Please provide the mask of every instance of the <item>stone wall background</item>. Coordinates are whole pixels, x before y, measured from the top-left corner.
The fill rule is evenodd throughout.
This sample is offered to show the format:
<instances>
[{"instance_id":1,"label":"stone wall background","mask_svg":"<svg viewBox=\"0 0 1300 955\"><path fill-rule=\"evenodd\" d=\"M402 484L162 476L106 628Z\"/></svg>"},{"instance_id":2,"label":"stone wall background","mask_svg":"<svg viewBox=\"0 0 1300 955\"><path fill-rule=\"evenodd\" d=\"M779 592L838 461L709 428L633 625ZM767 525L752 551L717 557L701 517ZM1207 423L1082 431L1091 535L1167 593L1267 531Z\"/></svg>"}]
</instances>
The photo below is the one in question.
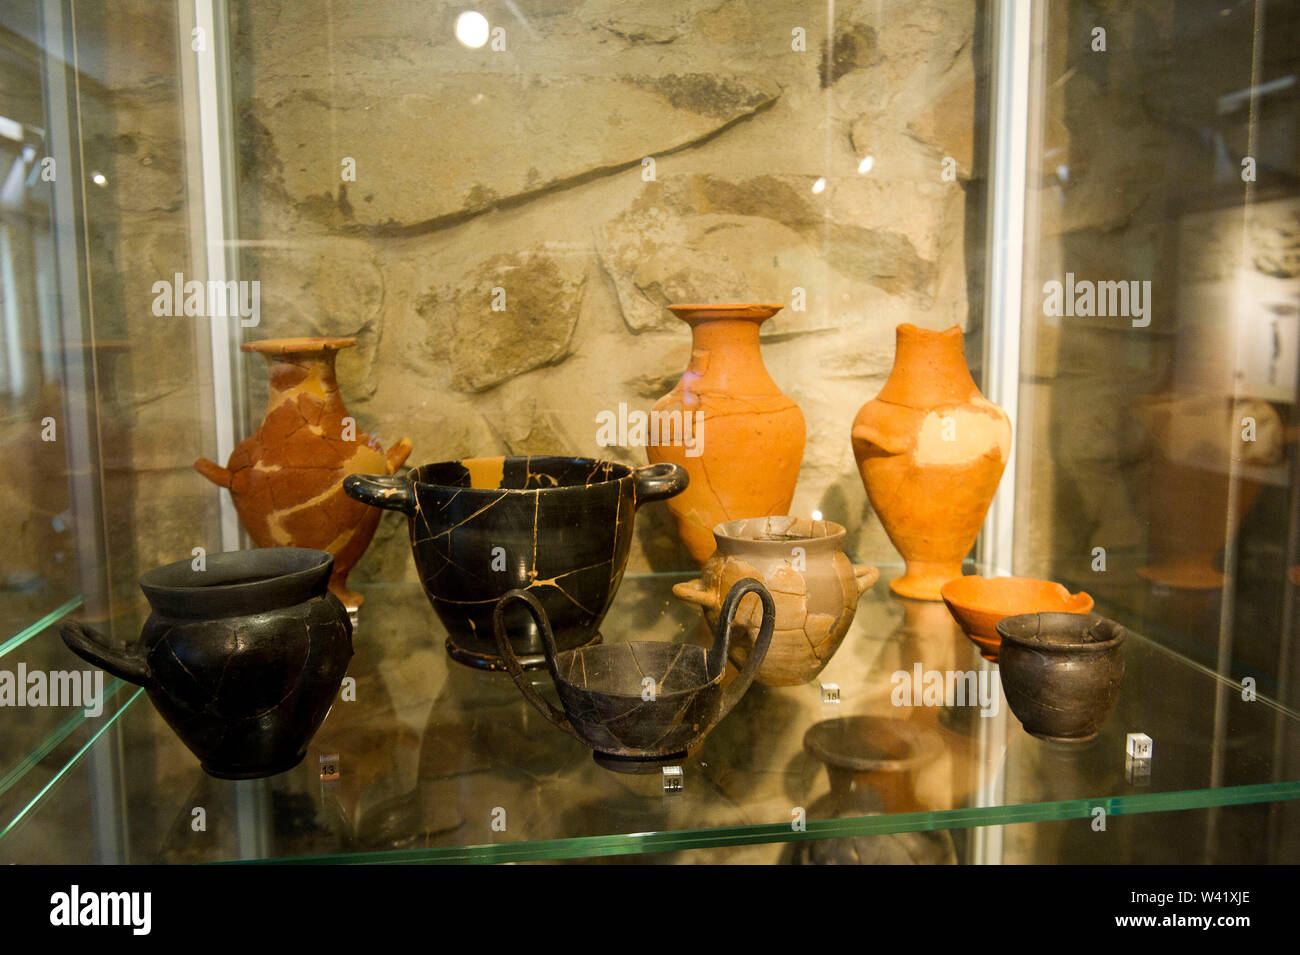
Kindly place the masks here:
<instances>
[{"instance_id":1,"label":"stone wall background","mask_svg":"<svg viewBox=\"0 0 1300 955\"><path fill-rule=\"evenodd\" d=\"M235 7L233 29L244 277L262 281L264 320L251 336L356 335L360 344L339 357L339 375L352 413L387 445L404 434L414 439L413 464L475 454L559 452L645 464L644 450L598 447L595 414L620 406L645 410L676 381L689 359L690 331L662 307L674 301L791 301L793 288L806 289L806 311L784 310L763 328L764 359L777 383L800 404L808 423L808 441L793 511L817 510L850 528L849 551L869 561L898 559L866 502L847 438L854 413L877 392L892 363L894 325L904 321L940 329L978 316L982 263L982 130L976 130L977 6L962 1L839 4L829 25L826 4L799 2L626 3L568 0L481 6L491 25L505 29L506 50L466 49L452 35L456 4L386 0L363 5L263 3ZM629 572L691 567L662 506L642 510ZM353 579L414 580L403 520L388 514ZM249 363L255 406L265 392L265 369ZM491 311L492 288L506 289L507 311ZM943 157L955 158L957 181L941 180ZM806 51L791 49L796 27L806 32ZM348 158L355 160L355 183L341 178ZM654 181L643 179L645 157L654 160Z\"/></svg>"}]
</instances>

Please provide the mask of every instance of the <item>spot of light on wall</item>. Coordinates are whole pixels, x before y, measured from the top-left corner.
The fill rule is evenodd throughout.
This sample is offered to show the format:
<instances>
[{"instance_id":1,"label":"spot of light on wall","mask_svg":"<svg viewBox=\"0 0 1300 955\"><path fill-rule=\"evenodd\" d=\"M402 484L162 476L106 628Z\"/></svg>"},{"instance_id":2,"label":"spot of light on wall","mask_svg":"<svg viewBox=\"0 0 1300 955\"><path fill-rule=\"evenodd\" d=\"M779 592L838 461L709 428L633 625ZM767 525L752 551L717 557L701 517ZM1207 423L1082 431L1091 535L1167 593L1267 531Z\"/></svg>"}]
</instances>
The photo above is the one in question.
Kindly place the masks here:
<instances>
[{"instance_id":1,"label":"spot of light on wall","mask_svg":"<svg viewBox=\"0 0 1300 955\"><path fill-rule=\"evenodd\" d=\"M466 11L459 15L455 24L455 34L458 41L466 47L477 49L485 45L489 35L489 25L487 20L482 14L475 11Z\"/></svg>"},{"instance_id":2,"label":"spot of light on wall","mask_svg":"<svg viewBox=\"0 0 1300 955\"><path fill-rule=\"evenodd\" d=\"M96 172L91 175L92 182L101 187L106 185L107 181L106 177L101 172Z\"/></svg>"},{"instance_id":3,"label":"spot of light on wall","mask_svg":"<svg viewBox=\"0 0 1300 955\"><path fill-rule=\"evenodd\" d=\"M824 177L820 177L812 184L812 192L815 194L819 194L825 191L826 185L826 181Z\"/></svg>"},{"instance_id":4,"label":"spot of light on wall","mask_svg":"<svg viewBox=\"0 0 1300 955\"><path fill-rule=\"evenodd\" d=\"M869 155L861 160L858 167L858 173L863 174L870 172L874 165L874 157Z\"/></svg>"},{"instance_id":5,"label":"spot of light on wall","mask_svg":"<svg viewBox=\"0 0 1300 955\"><path fill-rule=\"evenodd\" d=\"M814 510L811 514L812 519L815 521L819 521L823 519L822 512L818 510Z\"/></svg>"}]
</instances>

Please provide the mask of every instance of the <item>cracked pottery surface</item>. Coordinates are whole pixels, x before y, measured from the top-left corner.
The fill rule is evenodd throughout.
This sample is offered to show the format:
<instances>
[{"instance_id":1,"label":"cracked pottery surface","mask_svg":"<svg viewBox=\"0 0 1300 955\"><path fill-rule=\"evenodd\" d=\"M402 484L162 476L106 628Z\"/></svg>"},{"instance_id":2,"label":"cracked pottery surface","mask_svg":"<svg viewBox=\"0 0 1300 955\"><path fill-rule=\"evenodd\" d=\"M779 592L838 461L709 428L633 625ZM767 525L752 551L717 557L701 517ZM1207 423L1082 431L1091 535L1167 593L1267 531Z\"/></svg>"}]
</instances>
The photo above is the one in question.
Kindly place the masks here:
<instances>
[{"instance_id":1,"label":"cracked pottery surface","mask_svg":"<svg viewBox=\"0 0 1300 955\"><path fill-rule=\"evenodd\" d=\"M622 579L632 540L634 518L638 505L678 494L689 480L684 470L670 464L634 468L608 461L560 456L504 456L463 459L420 466L403 476L353 475L345 481L345 493L372 506L404 511L408 516L412 551L423 588L448 633L447 650L458 661L492 670L503 667L493 639L492 615L496 603L508 590L523 589L537 596L553 626L557 645L563 650L600 640L598 629ZM520 611L510 618L512 646L528 667L543 664L541 636L532 618Z\"/></svg>"},{"instance_id":2,"label":"cracked pottery surface","mask_svg":"<svg viewBox=\"0 0 1300 955\"><path fill-rule=\"evenodd\" d=\"M700 579L673 585L674 595L700 607L711 630L717 627L723 598L741 578L758 578L770 591L776 604L776 622L771 644L755 679L768 686L802 685L818 675L838 649L855 616L858 600L880 577L876 567L852 564L841 549L846 529L833 522L785 516L723 522L713 529L717 548L705 564ZM761 621L761 607L753 600L737 612L737 635L730 648L730 658L738 666L745 665Z\"/></svg>"},{"instance_id":3,"label":"cracked pottery surface","mask_svg":"<svg viewBox=\"0 0 1300 955\"><path fill-rule=\"evenodd\" d=\"M116 676L145 687L159 713L212 776L240 779L273 775L297 766L329 710L353 655L352 628L345 606L328 588L334 561L325 551L297 548L272 548L209 555L205 570L195 570L189 559L148 571L139 581L152 609L137 642L122 646L77 623L66 623L60 633L70 649Z\"/></svg>"},{"instance_id":4,"label":"cracked pottery surface","mask_svg":"<svg viewBox=\"0 0 1300 955\"><path fill-rule=\"evenodd\" d=\"M678 304L668 309L691 327L693 338L690 364L672 390L654 405L653 412L678 415L703 413L698 436L702 441L701 453L692 456L681 442L675 445L662 442L647 449L650 462L674 462L690 472L690 487L668 505L682 540L695 561L702 565L715 549L712 529L723 521L785 514L790 507L804 452L806 433L804 416L795 402L782 393L764 366L759 348L759 326L782 308L774 304Z\"/></svg>"},{"instance_id":5,"label":"cracked pottery surface","mask_svg":"<svg viewBox=\"0 0 1300 955\"><path fill-rule=\"evenodd\" d=\"M208 479L230 491L242 524L257 547L301 547L322 549L335 556L330 588L349 608L358 608L365 598L345 586L348 573L365 551L378 525L379 513L345 496L341 483L347 475L360 472L393 473L405 460L413 445L404 437L385 453L378 441L355 426L339 392L334 367L336 352L356 344L356 338L285 338L243 343L241 351L263 354L268 359L270 390L266 413L258 430L235 447L225 468L201 457L193 466ZM346 418L355 434L345 438Z\"/></svg>"},{"instance_id":6,"label":"cracked pottery surface","mask_svg":"<svg viewBox=\"0 0 1300 955\"><path fill-rule=\"evenodd\" d=\"M506 666L523 695L553 723L591 748L599 764L619 772L655 771L664 760L683 758L728 714L750 686L770 642L776 613L772 597L759 581L751 578L737 583L726 597L712 647L653 641L631 641L558 651L543 607L529 591L515 590L502 597L495 610L495 635ZM513 603L529 615L541 632L548 669L563 708L557 710L537 692L512 651L506 614ZM746 595L757 594L764 617L752 659L724 688L728 651L737 607Z\"/></svg>"},{"instance_id":7,"label":"cracked pottery surface","mask_svg":"<svg viewBox=\"0 0 1300 955\"><path fill-rule=\"evenodd\" d=\"M962 330L956 325L944 331L930 331L904 322L896 328L896 355L891 373L878 395L860 409L852 427L852 446L870 502L907 566L904 576L891 580L890 589L901 596L938 601L942 584L962 575L961 564L974 544L1005 467L1011 442L1011 425L1004 411L981 395L965 362Z\"/></svg>"}]
</instances>

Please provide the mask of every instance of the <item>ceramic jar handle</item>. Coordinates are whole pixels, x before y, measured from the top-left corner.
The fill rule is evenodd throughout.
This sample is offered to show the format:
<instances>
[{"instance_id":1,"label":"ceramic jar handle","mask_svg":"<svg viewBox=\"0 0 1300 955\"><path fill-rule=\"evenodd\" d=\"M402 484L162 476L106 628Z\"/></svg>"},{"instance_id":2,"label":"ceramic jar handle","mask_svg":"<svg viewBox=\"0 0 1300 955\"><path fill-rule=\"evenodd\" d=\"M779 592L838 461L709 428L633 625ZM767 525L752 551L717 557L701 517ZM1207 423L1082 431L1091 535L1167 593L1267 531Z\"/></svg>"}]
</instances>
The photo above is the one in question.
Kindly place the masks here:
<instances>
[{"instance_id":1,"label":"ceramic jar handle","mask_svg":"<svg viewBox=\"0 0 1300 955\"><path fill-rule=\"evenodd\" d=\"M400 511L408 515L414 514L416 507L416 498L412 479L404 475L358 474L348 475L343 482L343 489L348 496L363 503L384 509Z\"/></svg>"},{"instance_id":2,"label":"ceramic jar handle","mask_svg":"<svg viewBox=\"0 0 1300 955\"><path fill-rule=\"evenodd\" d=\"M717 721L721 721L743 696L752 682L768 650L774 630L776 613L774 601L766 587L755 578L744 578L733 585L722 603L714 644L708 653L707 669L711 677L725 669L729 648L731 631L741 600L750 593L756 593L762 602L763 614L759 631L744 666L736 678L726 687Z\"/></svg>"},{"instance_id":3,"label":"ceramic jar handle","mask_svg":"<svg viewBox=\"0 0 1300 955\"><path fill-rule=\"evenodd\" d=\"M526 699L553 724L576 738L581 739L563 711L555 707L543 697L524 672L509 639L504 620L506 606L514 600L522 603L534 620L540 632L548 669L554 682L556 676L555 661L557 652L553 634L544 609L536 598L525 590L513 589L504 594L496 603L493 614L495 637L499 653L505 664L507 671Z\"/></svg>"},{"instance_id":4,"label":"ceramic jar handle","mask_svg":"<svg viewBox=\"0 0 1300 955\"><path fill-rule=\"evenodd\" d=\"M716 610L720 604L715 590L706 586L702 578L698 578L693 580L681 582L673 585L672 589L675 596L684 601L708 610Z\"/></svg>"},{"instance_id":5,"label":"ceramic jar handle","mask_svg":"<svg viewBox=\"0 0 1300 955\"><path fill-rule=\"evenodd\" d=\"M60 629L60 634L67 647L82 658L115 676L141 686L150 687L153 683L150 668L140 653L138 644L127 645L114 641L76 621L68 621Z\"/></svg>"},{"instance_id":6,"label":"ceramic jar handle","mask_svg":"<svg viewBox=\"0 0 1300 955\"><path fill-rule=\"evenodd\" d=\"M634 473L637 504L667 499L680 493L687 488L689 480L688 472L682 466L671 463L658 463L637 468Z\"/></svg>"},{"instance_id":7,"label":"ceramic jar handle","mask_svg":"<svg viewBox=\"0 0 1300 955\"><path fill-rule=\"evenodd\" d=\"M854 565L853 569L858 596L862 595L876 583L880 575L879 569L869 565Z\"/></svg>"}]
</instances>

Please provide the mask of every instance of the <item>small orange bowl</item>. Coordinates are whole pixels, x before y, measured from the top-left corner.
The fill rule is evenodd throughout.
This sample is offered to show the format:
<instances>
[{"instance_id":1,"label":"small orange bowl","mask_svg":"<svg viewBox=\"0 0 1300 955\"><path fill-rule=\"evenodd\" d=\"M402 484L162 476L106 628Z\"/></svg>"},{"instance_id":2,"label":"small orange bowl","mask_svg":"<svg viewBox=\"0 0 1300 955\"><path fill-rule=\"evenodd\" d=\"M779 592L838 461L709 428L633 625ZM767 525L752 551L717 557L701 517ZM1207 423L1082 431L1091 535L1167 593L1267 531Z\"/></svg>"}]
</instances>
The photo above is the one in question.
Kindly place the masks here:
<instances>
[{"instance_id":1,"label":"small orange bowl","mask_svg":"<svg viewBox=\"0 0 1300 955\"><path fill-rule=\"evenodd\" d=\"M1044 612L1089 613L1094 607L1093 598L1083 591L1072 595L1064 585L1050 581L1016 577L985 577L969 575L951 580L942 586L940 593L951 614L965 633L979 648L985 659L996 662L1001 641L996 629L998 622L1007 617L1023 614Z\"/></svg>"}]
</instances>

